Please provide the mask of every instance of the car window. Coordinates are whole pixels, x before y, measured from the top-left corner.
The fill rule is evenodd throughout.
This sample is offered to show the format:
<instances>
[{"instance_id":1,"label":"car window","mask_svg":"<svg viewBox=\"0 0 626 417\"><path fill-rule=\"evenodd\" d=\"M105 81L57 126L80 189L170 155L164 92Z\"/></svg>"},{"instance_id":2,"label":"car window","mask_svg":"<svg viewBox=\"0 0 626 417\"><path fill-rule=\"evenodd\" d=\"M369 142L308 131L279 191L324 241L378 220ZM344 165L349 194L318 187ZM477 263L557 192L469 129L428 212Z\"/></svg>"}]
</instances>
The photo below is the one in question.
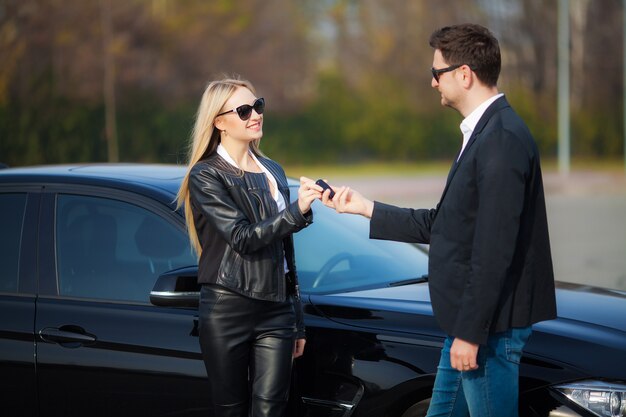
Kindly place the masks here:
<instances>
[{"instance_id":1,"label":"car window","mask_svg":"<svg viewBox=\"0 0 626 417\"><path fill-rule=\"evenodd\" d=\"M369 239L369 220L359 216L347 214L339 214L317 202L314 206L314 223L294 235L298 276L301 289L306 292L325 293L356 290L384 286L394 282L421 277L427 273L427 255L415 245L407 243Z\"/></svg>"},{"instance_id":2,"label":"car window","mask_svg":"<svg viewBox=\"0 0 626 417\"><path fill-rule=\"evenodd\" d=\"M155 213L138 206L117 200L89 196L59 195L57 202L56 238L59 294L66 296L129 301L149 302L149 293L156 279L161 273L177 268L196 264L196 260L192 253L185 233Z\"/></svg>"},{"instance_id":3,"label":"car window","mask_svg":"<svg viewBox=\"0 0 626 417\"><path fill-rule=\"evenodd\" d=\"M0 206L2 209L2 214L0 217L0 292L17 292L18 287L19 259L19 253L24 217L26 198L26 194L22 193L7 193L5 194L0 194Z\"/></svg>"}]
</instances>

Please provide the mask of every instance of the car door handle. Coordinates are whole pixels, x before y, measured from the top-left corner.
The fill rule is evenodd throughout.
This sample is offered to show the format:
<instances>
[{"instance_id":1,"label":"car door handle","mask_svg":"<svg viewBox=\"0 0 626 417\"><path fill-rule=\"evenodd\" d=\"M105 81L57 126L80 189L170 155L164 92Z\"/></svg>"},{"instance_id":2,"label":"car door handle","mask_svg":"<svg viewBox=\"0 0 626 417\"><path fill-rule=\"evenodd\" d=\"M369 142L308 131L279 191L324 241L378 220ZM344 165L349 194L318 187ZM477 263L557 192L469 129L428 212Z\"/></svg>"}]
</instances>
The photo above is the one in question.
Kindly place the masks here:
<instances>
[{"instance_id":1,"label":"car door handle","mask_svg":"<svg viewBox=\"0 0 626 417\"><path fill-rule=\"evenodd\" d=\"M42 341L50 343L56 343L66 347L72 348L82 346L94 344L97 339L94 335L89 334L85 330L78 326L73 326L63 326L59 328L54 328L50 327L39 330L39 335Z\"/></svg>"}]
</instances>

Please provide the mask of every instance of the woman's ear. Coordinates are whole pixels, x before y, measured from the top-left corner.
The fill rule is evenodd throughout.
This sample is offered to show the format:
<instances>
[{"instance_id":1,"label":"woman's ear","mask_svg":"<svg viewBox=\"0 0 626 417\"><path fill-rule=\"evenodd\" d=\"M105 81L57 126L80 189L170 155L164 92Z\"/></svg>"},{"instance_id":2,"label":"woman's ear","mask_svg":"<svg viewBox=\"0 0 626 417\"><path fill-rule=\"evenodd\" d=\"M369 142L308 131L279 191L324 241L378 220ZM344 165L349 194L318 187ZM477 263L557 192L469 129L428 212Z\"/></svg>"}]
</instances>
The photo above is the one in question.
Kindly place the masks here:
<instances>
[{"instance_id":1,"label":"woman's ear","mask_svg":"<svg viewBox=\"0 0 626 417\"><path fill-rule=\"evenodd\" d=\"M224 121L222 117L217 117L214 121L214 127L219 130L222 131L224 130Z\"/></svg>"}]
</instances>

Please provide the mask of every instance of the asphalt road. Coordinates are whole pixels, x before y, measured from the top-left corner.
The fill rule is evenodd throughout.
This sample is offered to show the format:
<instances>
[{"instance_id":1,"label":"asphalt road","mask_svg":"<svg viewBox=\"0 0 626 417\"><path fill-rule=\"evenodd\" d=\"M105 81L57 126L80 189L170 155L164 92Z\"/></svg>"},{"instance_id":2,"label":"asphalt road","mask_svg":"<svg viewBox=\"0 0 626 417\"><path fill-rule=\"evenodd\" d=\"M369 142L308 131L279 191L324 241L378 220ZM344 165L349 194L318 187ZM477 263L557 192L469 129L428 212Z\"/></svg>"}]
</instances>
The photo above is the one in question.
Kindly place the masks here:
<instances>
[{"instance_id":1,"label":"asphalt road","mask_svg":"<svg viewBox=\"0 0 626 417\"><path fill-rule=\"evenodd\" d=\"M549 227L555 275L557 280L617 289L626 290L626 175L621 173L611 174L587 171L577 171L565 176L554 173L544 173ZM377 177L360 177L328 178L332 185L347 185L359 191L369 198L405 207L428 208L436 206L445 184L445 176Z\"/></svg>"}]
</instances>

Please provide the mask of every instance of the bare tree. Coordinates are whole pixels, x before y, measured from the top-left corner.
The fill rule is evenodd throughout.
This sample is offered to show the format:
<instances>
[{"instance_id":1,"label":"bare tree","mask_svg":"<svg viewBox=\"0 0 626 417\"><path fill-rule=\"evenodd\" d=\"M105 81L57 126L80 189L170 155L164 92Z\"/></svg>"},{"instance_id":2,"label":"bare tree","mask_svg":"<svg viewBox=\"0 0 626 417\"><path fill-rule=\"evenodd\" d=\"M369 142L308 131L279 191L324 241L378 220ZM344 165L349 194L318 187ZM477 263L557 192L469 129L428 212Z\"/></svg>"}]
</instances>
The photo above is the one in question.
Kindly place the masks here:
<instances>
[{"instance_id":1,"label":"bare tree","mask_svg":"<svg viewBox=\"0 0 626 417\"><path fill-rule=\"evenodd\" d=\"M103 84L105 115L105 135L107 144L108 156L109 162L119 162L116 114L115 83L115 63L112 48L111 0L100 0L101 21L102 29L102 40L103 62L104 75Z\"/></svg>"}]
</instances>

